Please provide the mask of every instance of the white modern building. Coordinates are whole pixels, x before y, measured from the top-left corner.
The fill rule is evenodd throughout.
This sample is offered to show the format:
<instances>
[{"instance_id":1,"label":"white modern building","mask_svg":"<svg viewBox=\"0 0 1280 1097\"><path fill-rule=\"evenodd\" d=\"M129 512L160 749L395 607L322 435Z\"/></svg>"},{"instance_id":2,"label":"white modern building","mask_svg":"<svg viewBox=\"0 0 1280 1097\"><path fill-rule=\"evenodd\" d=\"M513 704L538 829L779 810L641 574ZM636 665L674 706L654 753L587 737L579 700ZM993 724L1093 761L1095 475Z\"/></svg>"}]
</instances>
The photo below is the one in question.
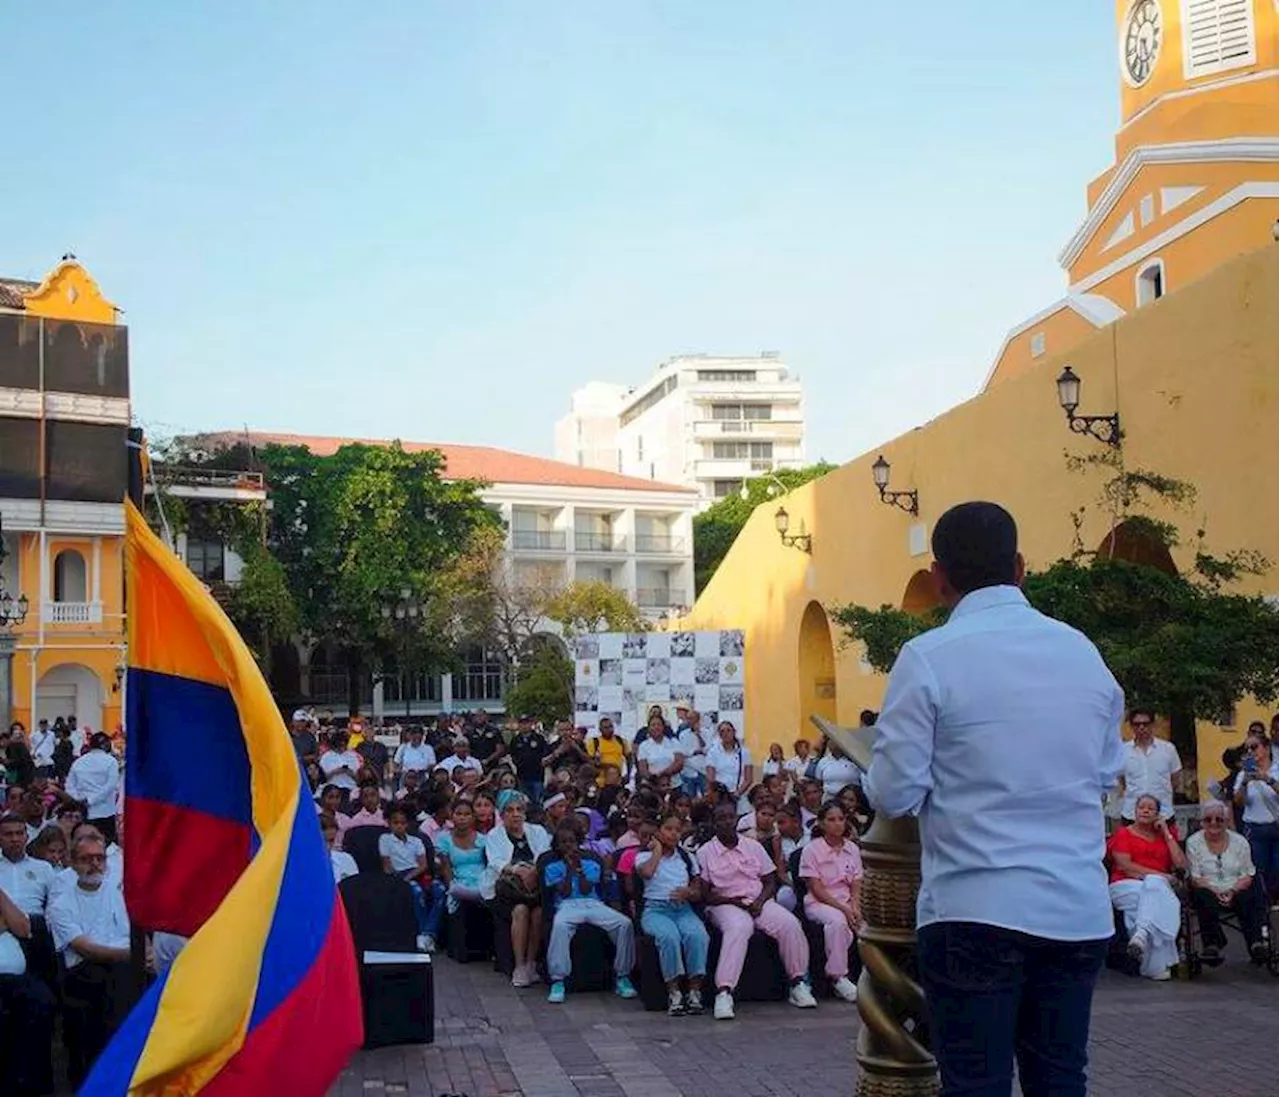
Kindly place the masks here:
<instances>
[{"instance_id":1,"label":"white modern building","mask_svg":"<svg viewBox=\"0 0 1280 1097\"><path fill-rule=\"evenodd\" d=\"M802 387L776 353L768 352L755 356L682 355L666 361L644 384L631 389L594 381L572 395L570 412L555 427L556 456L563 462L612 470L633 477L686 485L698 491L700 508L738 491L746 479L781 469L794 469L804 465L804 413Z\"/></svg>"},{"instance_id":2,"label":"white modern building","mask_svg":"<svg viewBox=\"0 0 1280 1097\"><path fill-rule=\"evenodd\" d=\"M489 447L401 441L405 451L438 450L444 457L446 478L486 481L482 497L503 519L508 530L505 565L513 585L547 590L584 580L602 581L622 591L653 621L687 611L694 601L692 519L698 505L698 494L691 488ZM372 707L393 714L407 701L412 715L477 707L501 709L505 674L494 653L475 651L467 656L467 670L459 675L419 675L405 699L390 679ZM347 674L320 644L316 650L300 650L300 695L319 704L338 704L346 697ZM383 440L252 432L206 436L189 440L210 451L231 443L301 445L318 455L332 454L347 443L386 444ZM177 549L195 573L212 585L236 582L241 563L227 547L179 537ZM218 485L183 476L186 498L242 498L255 485L241 474L224 474L228 482Z\"/></svg>"}]
</instances>

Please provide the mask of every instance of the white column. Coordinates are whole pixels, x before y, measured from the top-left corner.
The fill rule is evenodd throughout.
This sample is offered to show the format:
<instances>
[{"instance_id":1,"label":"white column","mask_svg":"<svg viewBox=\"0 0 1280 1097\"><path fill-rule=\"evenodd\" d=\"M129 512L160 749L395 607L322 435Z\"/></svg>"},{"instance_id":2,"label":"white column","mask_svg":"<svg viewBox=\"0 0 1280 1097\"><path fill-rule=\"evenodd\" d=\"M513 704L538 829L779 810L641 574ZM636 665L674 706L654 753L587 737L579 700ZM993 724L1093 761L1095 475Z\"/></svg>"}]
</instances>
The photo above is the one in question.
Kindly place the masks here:
<instances>
[{"instance_id":1,"label":"white column","mask_svg":"<svg viewBox=\"0 0 1280 1097\"><path fill-rule=\"evenodd\" d=\"M453 678L451 673L446 673L441 676L441 711L446 714L451 714L453 710Z\"/></svg>"},{"instance_id":2,"label":"white column","mask_svg":"<svg viewBox=\"0 0 1280 1097\"><path fill-rule=\"evenodd\" d=\"M91 583L88 601L100 603L103 601L101 587L101 558L102 540L99 535L92 538L91 565Z\"/></svg>"},{"instance_id":3,"label":"white column","mask_svg":"<svg viewBox=\"0 0 1280 1097\"><path fill-rule=\"evenodd\" d=\"M384 713L384 683L382 678L378 678L373 684L372 699L372 716L375 726L381 726Z\"/></svg>"}]
</instances>

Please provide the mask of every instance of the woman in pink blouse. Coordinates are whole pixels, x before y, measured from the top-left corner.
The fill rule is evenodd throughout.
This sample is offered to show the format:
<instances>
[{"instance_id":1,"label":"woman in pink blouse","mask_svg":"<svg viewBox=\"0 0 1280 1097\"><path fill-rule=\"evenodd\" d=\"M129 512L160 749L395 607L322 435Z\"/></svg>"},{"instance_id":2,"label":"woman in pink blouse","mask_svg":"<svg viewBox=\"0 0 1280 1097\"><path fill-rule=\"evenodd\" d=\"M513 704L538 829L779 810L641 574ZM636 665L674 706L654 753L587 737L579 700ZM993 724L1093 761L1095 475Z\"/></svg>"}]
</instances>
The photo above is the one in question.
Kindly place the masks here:
<instances>
[{"instance_id":1,"label":"woman in pink blouse","mask_svg":"<svg viewBox=\"0 0 1280 1097\"><path fill-rule=\"evenodd\" d=\"M807 888L804 903L805 916L823 927L826 955L826 973L832 979L834 994L845 1002L857 1001L857 988L849 978L849 952L862 919L860 908L860 887L863 870L858 847L846 838L846 815L839 802L829 801L820 808L817 816L822 835L805 847L800 859L799 873Z\"/></svg>"}]
</instances>

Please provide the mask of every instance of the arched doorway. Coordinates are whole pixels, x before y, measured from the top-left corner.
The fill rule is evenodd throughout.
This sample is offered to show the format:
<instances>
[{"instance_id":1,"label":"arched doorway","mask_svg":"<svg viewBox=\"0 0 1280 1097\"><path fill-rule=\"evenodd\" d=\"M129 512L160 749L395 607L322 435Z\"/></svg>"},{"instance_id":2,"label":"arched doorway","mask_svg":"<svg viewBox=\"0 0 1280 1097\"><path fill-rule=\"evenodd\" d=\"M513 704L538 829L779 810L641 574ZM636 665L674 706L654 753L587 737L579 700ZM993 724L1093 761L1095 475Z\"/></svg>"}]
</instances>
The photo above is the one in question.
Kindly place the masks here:
<instances>
[{"instance_id":1,"label":"arched doorway","mask_svg":"<svg viewBox=\"0 0 1280 1097\"><path fill-rule=\"evenodd\" d=\"M942 605L934 577L930 571L922 569L913 574L904 591L901 607L903 611L917 616L921 616Z\"/></svg>"},{"instance_id":2,"label":"arched doorway","mask_svg":"<svg viewBox=\"0 0 1280 1097\"><path fill-rule=\"evenodd\" d=\"M103 693L101 681L91 669L80 664L68 663L53 667L41 677L37 685L35 720L47 719L51 726L58 717L75 716L81 728L89 727L96 731L103 729Z\"/></svg>"},{"instance_id":3,"label":"arched doorway","mask_svg":"<svg viewBox=\"0 0 1280 1097\"><path fill-rule=\"evenodd\" d=\"M57 603L83 603L88 601L86 564L83 556L77 549L65 549L57 554L53 568L53 600Z\"/></svg>"},{"instance_id":4,"label":"arched doorway","mask_svg":"<svg viewBox=\"0 0 1280 1097\"><path fill-rule=\"evenodd\" d=\"M806 607L800 626L798 652L800 724L796 731L801 735L817 735L810 719L813 714L835 722L837 716L837 692L834 649L829 622L821 605L814 600Z\"/></svg>"},{"instance_id":5,"label":"arched doorway","mask_svg":"<svg viewBox=\"0 0 1280 1097\"><path fill-rule=\"evenodd\" d=\"M1100 559L1111 559L1153 567L1175 576L1178 571L1167 546L1152 533L1145 523L1125 520L1118 525L1102 540L1095 555Z\"/></svg>"}]
</instances>

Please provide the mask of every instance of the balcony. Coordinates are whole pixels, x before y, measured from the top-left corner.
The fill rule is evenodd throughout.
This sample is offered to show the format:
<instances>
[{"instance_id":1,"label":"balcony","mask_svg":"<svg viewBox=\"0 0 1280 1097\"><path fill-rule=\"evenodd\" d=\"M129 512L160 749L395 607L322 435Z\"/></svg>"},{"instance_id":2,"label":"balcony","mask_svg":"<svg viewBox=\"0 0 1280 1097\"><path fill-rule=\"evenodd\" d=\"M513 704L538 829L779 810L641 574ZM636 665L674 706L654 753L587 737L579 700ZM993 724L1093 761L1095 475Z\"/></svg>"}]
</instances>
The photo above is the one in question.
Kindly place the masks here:
<instances>
[{"instance_id":1,"label":"balcony","mask_svg":"<svg viewBox=\"0 0 1280 1097\"><path fill-rule=\"evenodd\" d=\"M668 588L638 588L636 592L636 604L642 608L658 609L671 608L687 605L682 592L672 590Z\"/></svg>"},{"instance_id":2,"label":"balcony","mask_svg":"<svg viewBox=\"0 0 1280 1097\"><path fill-rule=\"evenodd\" d=\"M803 437L803 421L795 419L743 420L701 419L693 423L695 439L706 440L741 436L763 440L798 441Z\"/></svg>"},{"instance_id":3,"label":"balcony","mask_svg":"<svg viewBox=\"0 0 1280 1097\"><path fill-rule=\"evenodd\" d=\"M103 618L101 602L45 602L43 608L43 618L45 623L51 625L94 625L101 624Z\"/></svg>"},{"instance_id":4,"label":"balcony","mask_svg":"<svg viewBox=\"0 0 1280 1097\"><path fill-rule=\"evenodd\" d=\"M565 531L543 531L514 529L512 535L512 550L562 552L566 549L567 537Z\"/></svg>"},{"instance_id":5,"label":"balcony","mask_svg":"<svg viewBox=\"0 0 1280 1097\"><path fill-rule=\"evenodd\" d=\"M686 551L684 538L668 535L646 534L638 534L635 539L636 543L636 553L641 554L666 554L683 555Z\"/></svg>"},{"instance_id":6,"label":"balcony","mask_svg":"<svg viewBox=\"0 0 1280 1097\"><path fill-rule=\"evenodd\" d=\"M609 533L575 532L575 551L582 553L626 553L626 539Z\"/></svg>"},{"instance_id":7,"label":"balcony","mask_svg":"<svg viewBox=\"0 0 1280 1097\"><path fill-rule=\"evenodd\" d=\"M231 501L257 501L266 499L266 488L263 474L259 472L162 465L156 464L156 479L172 496L182 498Z\"/></svg>"}]
</instances>

